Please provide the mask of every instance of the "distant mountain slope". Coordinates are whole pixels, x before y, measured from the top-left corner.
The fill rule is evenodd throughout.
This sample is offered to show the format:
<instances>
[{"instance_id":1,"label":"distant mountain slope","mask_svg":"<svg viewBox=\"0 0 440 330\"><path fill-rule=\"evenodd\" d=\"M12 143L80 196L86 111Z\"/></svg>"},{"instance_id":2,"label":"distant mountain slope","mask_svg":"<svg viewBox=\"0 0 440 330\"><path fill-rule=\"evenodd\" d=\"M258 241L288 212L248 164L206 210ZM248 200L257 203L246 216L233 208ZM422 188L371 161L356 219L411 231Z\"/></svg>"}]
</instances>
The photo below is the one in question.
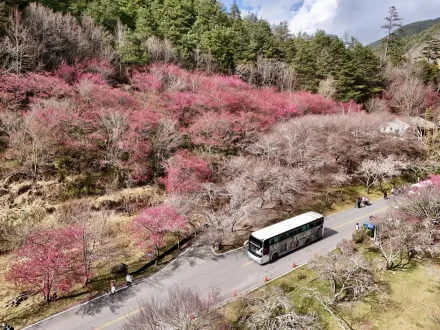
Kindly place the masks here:
<instances>
[{"instance_id":1,"label":"distant mountain slope","mask_svg":"<svg viewBox=\"0 0 440 330\"><path fill-rule=\"evenodd\" d=\"M440 24L440 17L438 18L429 20L414 22L403 26L402 29L403 37L409 39L416 35L417 35L426 30L427 30L437 24ZM381 41L385 38L383 38L374 42L369 45L368 46L376 49L380 47L381 43Z\"/></svg>"}]
</instances>

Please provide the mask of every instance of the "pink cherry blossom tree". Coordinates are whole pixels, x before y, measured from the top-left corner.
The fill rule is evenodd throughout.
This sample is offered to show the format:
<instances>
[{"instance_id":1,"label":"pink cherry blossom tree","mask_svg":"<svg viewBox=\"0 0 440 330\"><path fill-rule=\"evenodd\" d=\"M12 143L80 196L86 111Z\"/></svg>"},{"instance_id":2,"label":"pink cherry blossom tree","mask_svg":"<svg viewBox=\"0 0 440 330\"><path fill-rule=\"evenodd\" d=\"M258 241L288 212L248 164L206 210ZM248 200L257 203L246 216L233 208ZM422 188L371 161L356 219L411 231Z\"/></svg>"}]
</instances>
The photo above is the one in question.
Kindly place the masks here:
<instances>
[{"instance_id":1,"label":"pink cherry blossom tree","mask_svg":"<svg viewBox=\"0 0 440 330\"><path fill-rule=\"evenodd\" d=\"M168 193L178 193L182 194L191 193L200 190L202 183L210 180L212 175L212 171L209 166L208 162L198 157L193 155L186 150L179 150L167 163L165 166L166 171L166 175L162 182L165 186Z\"/></svg>"},{"instance_id":2,"label":"pink cherry blossom tree","mask_svg":"<svg viewBox=\"0 0 440 330\"><path fill-rule=\"evenodd\" d=\"M147 249L155 247L158 256L160 247L164 245L164 237L168 234L175 235L178 239L181 237L181 233L185 231L188 222L186 217L183 216L170 206L166 205L159 205L161 206L151 207L144 210L141 215L133 219L129 225L129 229L132 233L138 245L143 249Z\"/></svg>"},{"instance_id":3,"label":"pink cherry blossom tree","mask_svg":"<svg viewBox=\"0 0 440 330\"><path fill-rule=\"evenodd\" d=\"M10 281L33 292L42 293L45 301L49 302L52 294L59 292L67 292L76 284L82 282L83 278L81 263L80 258L82 249L81 244L81 230L73 227L43 230L30 234L27 238L25 243L18 253L20 260L12 266L7 276Z\"/></svg>"}]
</instances>

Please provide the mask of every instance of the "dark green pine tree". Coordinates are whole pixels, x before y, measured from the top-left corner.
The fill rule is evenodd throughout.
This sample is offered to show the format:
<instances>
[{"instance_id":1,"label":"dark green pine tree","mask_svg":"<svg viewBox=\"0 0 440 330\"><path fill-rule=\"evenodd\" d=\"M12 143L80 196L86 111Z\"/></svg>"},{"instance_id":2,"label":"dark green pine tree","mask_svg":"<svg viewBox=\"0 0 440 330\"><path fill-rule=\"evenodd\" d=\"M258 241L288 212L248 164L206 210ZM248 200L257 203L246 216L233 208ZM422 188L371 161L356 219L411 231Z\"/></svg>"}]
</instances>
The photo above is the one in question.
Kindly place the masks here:
<instances>
[{"instance_id":1,"label":"dark green pine tree","mask_svg":"<svg viewBox=\"0 0 440 330\"><path fill-rule=\"evenodd\" d=\"M437 60L440 59L440 40L438 39L432 38L427 41L427 45L423 48L422 52L423 56L427 59L428 62L437 63Z\"/></svg>"},{"instance_id":2,"label":"dark green pine tree","mask_svg":"<svg viewBox=\"0 0 440 330\"><path fill-rule=\"evenodd\" d=\"M365 101L377 93L383 90L383 83L381 75L381 65L380 60L371 49L362 45L361 43L353 41L352 46L347 52L345 56L345 62L340 74L338 77L338 99L345 101L354 100L361 102Z\"/></svg>"},{"instance_id":3,"label":"dark green pine tree","mask_svg":"<svg viewBox=\"0 0 440 330\"><path fill-rule=\"evenodd\" d=\"M192 51L194 47L188 35L196 19L196 13L193 0L163 0L163 9L161 13L159 12L155 13L158 24L158 30L160 35L169 40L175 46L179 53L181 59L185 65L189 65Z\"/></svg>"},{"instance_id":4,"label":"dark green pine tree","mask_svg":"<svg viewBox=\"0 0 440 330\"><path fill-rule=\"evenodd\" d=\"M266 58L276 59L280 55L281 51L278 47L274 36L272 32L270 24L266 21L258 18L255 14L250 14L243 19L243 24L248 40L247 44L247 48L244 53L244 61L249 62L253 62L257 60L258 56L262 56Z\"/></svg>"},{"instance_id":5,"label":"dark green pine tree","mask_svg":"<svg viewBox=\"0 0 440 330\"><path fill-rule=\"evenodd\" d=\"M310 39L305 35L301 35L301 37L296 38L295 41L296 54L293 60L293 66L297 74L298 83L301 89L310 90L308 91L317 92L320 80L316 73L318 72L317 57L313 45Z\"/></svg>"},{"instance_id":6,"label":"dark green pine tree","mask_svg":"<svg viewBox=\"0 0 440 330\"><path fill-rule=\"evenodd\" d=\"M238 6L236 0L234 0L231 6L230 13L230 17L234 20L241 20L241 11L240 11Z\"/></svg>"}]
</instances>

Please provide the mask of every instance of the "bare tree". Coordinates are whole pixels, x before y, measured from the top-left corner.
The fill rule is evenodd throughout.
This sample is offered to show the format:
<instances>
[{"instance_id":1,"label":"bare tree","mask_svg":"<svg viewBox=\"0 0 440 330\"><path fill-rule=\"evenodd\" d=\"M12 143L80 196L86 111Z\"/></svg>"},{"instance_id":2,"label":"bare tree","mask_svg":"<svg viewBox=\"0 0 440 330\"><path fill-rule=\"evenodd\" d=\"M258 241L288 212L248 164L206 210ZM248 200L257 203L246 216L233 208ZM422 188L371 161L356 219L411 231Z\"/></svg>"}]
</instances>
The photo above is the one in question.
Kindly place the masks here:
<instances>
[{"instance_id":1,"label":"bare tree","mask_svg":"<svg viewBox=\"0 0 440 330\"><path fill-rule=\"evenodd\" d=\"M354 247L350 248L346 242L338 251L325 255L318 256L312 259L309 265L322 279L330 282L332 295L331 300L334 305L343 301L356 301L361 299L372 292L377 288L370 266L360 252L359 254Z\"/></svg>"},{"instance_id":2,"label":"bare tree","mask_svg":"<svg viewBox=\"0 0 440 330\"><path fill-rule=\"evenodd\" d=\"M141 303L139 312L129 317L127 321L123 324L122 329L131 330L177 330L186 329L197 330L202 329L206 330L210 329L214 330L216 326L215 321L219 316L215 312L210 310L221 300L218 290L212 289L207 298L203 298L197 289L193 288L186 288L178 286L173 286L168 291L168 297L164 298L152 298Z\"/></svg>"},{"instance_id":3,"label":"bare tree","mask_svg":"<svg viewBox=\"0 0 440 330\"><path fill-rule=\"evenodd\" d=\"M322 329L316 314L312 313L304 315L300 315L295 312L289 298L284 293L279 287L274 287L269 289L264 290L252 295L248 295L242 298L242 308L239 314L240 316L239 324L244 325L246 329L255 330L288 330L286 329L303 330Z\"/></svg>"},{"instance_id":4,"label":"bare tree","mask_svg":"<svg viewBox=\"0 0 440 330\"><path fill-rule=\"evenodd\" d=\"M377 97L376 97L369 99L365 104L365 109L366 109L368 113L382 113L387 111L387 105L386 101Z\"/></svg>"},{"instance_id":5,"label":"bare tree","mask_svg":"<svg viewBox=\"0 0 440 330\"><path fill-rule=\"evenodd\" d=\"M108 38L103 30L94 24L90 18L84 17L80 24L76 18L69 14L64 14L56 12L39 4L31 3L25 10L23 15L16 9L12 10L6 29L6 35L1 41L0 56L3 60L3 70L17 72L15 73L45 69L53 69L63 61L71 63L75 60L95 59L102 60L112 60L113 56Z\"/></svg>"},{"instance_id":6,"label":"bare tree","mask_svg":"<svg viewBox=\"0 0 440 330\"><path fill-rule=\"evenodd\" d=\"M292 67L287 64L287 63L270 59L263 58L262 56L259 56L255 64L247 64L239 65L236 70L237 74L244 80L253 85L260 86L276 86L281 91L293 91L296 84L296 74Z\"/></svg>"},{"instance_id":7,"label":"bare tree","mask_svg":"<svg viewBox=\"0 0 440 330\"><path fill-rule=\"evenodd\" d=\"M331 76L329 76L325 79L320 81L319 86L318 93L326 98L330 99L334 97L337 91L336 87L336 83L335 79Z\"/></svg>"},{"instance_id":8,"label":"bare tree","mask_svg":"<svg viewBox=\"0 0 440 330\"><path fill-rule=\"evenodd\" d=\"M375 183L381 183L384 178L391 178L398 175L401 171L402 167L404 167L404 163L396 159L392 155L385 158L377 158L376 160L372 160L368 159L363 161L358 171L360 181L364 183L368 194L370 189Z\"/></svg>"},{"instance_id":9,"label":"bare tree","mask_svg":"<svg viewBox=\"0 0 440 330\"><path fill-rule=\"evenodd\" d=\"M176 52L172 45L170 41L166 39L162 40L154 36L150 36L145 43L145 48L149 56L151 62L162 62L169 63L173 62L176 58Z\"/></svg>"},{"instance_id":10,"label":"bare tree","mask_svg":"<svg viewBox=\"0 0 440 330\"><path fill-rule=\"evenodd\" d=\"M24 71L33 70L37 67L38 50L39 46L26 26L22 15L16 7L12 11L9 17L9 21L6 28L6 36L1 40L0 47L0 57L2 60L2 71L11 72L19 73Z\"/></svg>"},{"instance_id":11,"label":"bare tree","mask_svg":"<svg viewBox=\"0 0 440 330\"><path fill-rule=\"evenodd\" d=\"M178 148L183 141L182 136L179 132L177 123L175 120L164 118L160 118L158 124L151 141L153 157L153 172L157 174L160 168L165 161L167 159L171 156L172 152Z\"/></svg>"},{"instance_id":12,"label":"bare tree","mask_svg":"<svg viewBox=\"0 0 440 330\"><path fill-rule=\"evenodd\" d=\"M331 295L324 294L316 289L306 289L304 296L316 299L335 320L341 328L345 330L350 328L340 316L337 309L337 305L342 302L351 302L361 300L367 295L377 291L378 287L371 271L371 266L365 259L362 254L358 252L352 241L344 241L338 246L338 250L326 255L321 255L313 258L309 264L312 269L317 272L320 278L331 283Z\"/></svg>"},{"instance_id":13,"label":"bare tree","mask_svg":"<svg viewBox=\"0 0 440 330\"><path fill-rule=\"evenodd\" d=\"M389 90L392 95L391 105L395 112L406 115L415 116L420 116L425 111L428 94L430 90L419 77L411 76L402 81L395 81L390 85Z\"/></svg>"}]
</instances>

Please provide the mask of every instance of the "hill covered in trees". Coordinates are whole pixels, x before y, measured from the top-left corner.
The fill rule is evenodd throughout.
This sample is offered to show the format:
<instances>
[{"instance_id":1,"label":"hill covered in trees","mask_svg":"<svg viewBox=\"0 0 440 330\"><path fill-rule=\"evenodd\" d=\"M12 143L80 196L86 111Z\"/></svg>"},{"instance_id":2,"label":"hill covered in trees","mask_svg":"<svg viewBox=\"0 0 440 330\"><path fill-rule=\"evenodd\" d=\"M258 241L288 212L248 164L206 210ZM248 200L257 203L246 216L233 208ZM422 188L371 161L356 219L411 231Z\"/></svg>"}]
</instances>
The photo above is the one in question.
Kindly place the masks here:
<instances>
[{"instance_id":1,"label":"hill covered in trees","mask_svg":"<svg viewBox=\"0 0 440 330\"><path fill-rule=\"evenodd\" d=\"M418 35L434 26L435 25L440 24L440 18L435 18L437 19L432 19L423 21L419 21L404 25L401 29L401 34L403 38L411 40L418 37L416 36ZM374 49L378 49L382 46L381 45L385 38L382 38L368 45L370 47Z\"/></svg>"},{"instance_id":2,"label":"hill covered in trees","mask_svg":"<svg viewBox=\"0 0 440 330\"><path fill-rule=\"evenodd\" d=\"M216 0L181 1L171 0L115 1L97 0L88 2L73 1L60 4L56 2L43 2L55 10L62 10L55 12L39 5L33 5L20 12L11 7L14 1L7 2L8 6L3 8L3 23L0 33L3 37L1 59L4 71L13 72L52 70L64 61L71 65L76 59L95 58L104 59L120 68L153 63L159 61L177 64L185 69L239 75L243 80L256 86L275 86L280 90L290 90L299 89L317 92L321 81L331 77L335 91L332 96L341 101L357 100L364 101L383 88L380 73L380 63L372 51L353 38L345 41L322 31L314 35L293 36L289 31L286 23L272 25L252 14L243 17L235 3L229 10ZM26 2L18 2L21 7Z\"/></svg>"},{"instance_id":3,"label":"hill covered in trees","mask_svg":"<svg viewBox=\"0 0 440 330\"><path fill-rule=\"evenodd\" d=\"M440 100L437 88L438 74L432 62L425 66L409 62L383 63L373 51L352 38L343 40L322 30L312 35L291 35L285 23L274 26L254 15L242 16L235 4L229 10L216 0L97 0L93 1L47 1L30 5L25 1L7 1L1 10L0 41L0 262L0 277L9 280L0 300L5 303L21 292L31 289L50 301L48 290L54 290L73 299L101 292L97 282L110 279L107 267L124 261L131 270L152 258L147 249L162 251L182 238L201 231L210 243L237 245L249 231L307 208L330 208L336 199L343 198L344 187L367 182L366 187L403 175L415 177L437 168L426 159L437 156L439 135L435 128L426 132L412 117L422 117L437 122L440 114ZM384 126L405 120L406 134L386 133ZM4 316L22 321L28 310L10 307ZM38 261L31 256L35 246L44 247L38 253ZM31 296L28 304L38 304L38 296Z\"/></svg>"}]
</instances>

